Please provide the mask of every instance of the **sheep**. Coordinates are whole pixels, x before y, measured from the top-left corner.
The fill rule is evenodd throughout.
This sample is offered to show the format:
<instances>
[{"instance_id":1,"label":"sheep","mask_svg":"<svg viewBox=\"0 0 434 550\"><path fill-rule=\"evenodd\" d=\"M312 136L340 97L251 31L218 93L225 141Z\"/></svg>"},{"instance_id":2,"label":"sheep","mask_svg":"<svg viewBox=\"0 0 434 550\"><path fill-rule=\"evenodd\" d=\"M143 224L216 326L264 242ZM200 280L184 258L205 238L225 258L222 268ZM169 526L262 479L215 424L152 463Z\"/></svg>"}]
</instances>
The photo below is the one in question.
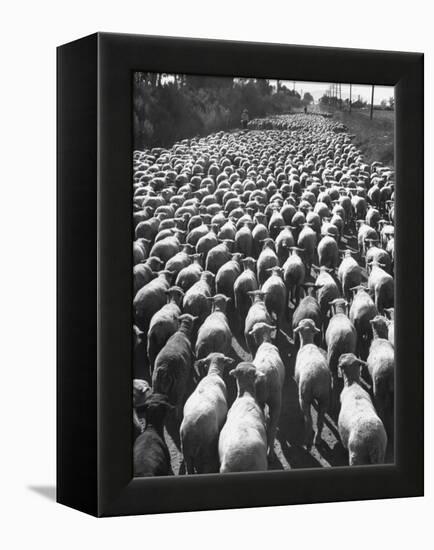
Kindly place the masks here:
<instances>
[{"instance_id":1,"label":"sheep","mask_svg":"<svg viewBox=\"0 0 434 550\"><path fill-rule=\"evenodd\" d=\"M216 233L214 231L214 227L211 227L210 231L206 234L200 237L196 244L196 253L200 254L204 257L206 257L210 250L219 244Z\"/></svg>"},{"instance_id":2,"label":"sheep","mask_svg":"<svg viewBox=\"0 0 434 550\"><path fill-rule=\"evenodd\" d=\"M388 332L388 339L390 343L394 346L394 318L395 320L394 312L394 308L385 308L385 310L384 310L389 317Z\"/></svg>"},{"instance_id":3,"label":"sheep","mask_svg":"<svg viewBox=\"0 0 434 550\"><path fill-rule=\"evenodd\" d=\"M198 317L198 326L200 326L211 311L211 305L208 299L211 297L213 289L214 274L209 271L203 271L199 280L190 287L185 294L183 300L183 312Z\"/></svg>"},{"instance_id":4,"label":"sheep","mask_svg":"<svg viewBox=\"0 0 434 550\"><path fill-rule=\"evenodd\" d=\"M350 319L356 330L357 336L357 355L360 357L365 357L372 335L372 330L370 322L378 313L377 307L363 285L359 285L351 289L354 293L353 300L350 309L349 315Z\"/></svg>"},{"instance_id":5,"label":"sheep","mask_svg":"<svg viewBox=\"0 0 434 550\"><path fill-rule=\"evenodd\" d=\"M177 277L180 271L184 268L190 265L192 261L191 253L193 249L190 245L186 243L182 245L183 249L174 256L169 259L166 263L165 268L173 272L175 278Z\"/></svg>"},{"instance_id":6,"label":"sheep","mask_svg":"<svg viewBox=\"0 0 434 550\"><path fill-rule=\"evenodd\" d=\"M139 477L160 476L173 475L169 451L164 438L163 430L165 417L170 406L166 396L158 393L154 393L149 396L141 407L144 412L146 423L146 427L142 433L135 439L133 450L133 462L134 476Z\"/></svg>"},{"instance_id":7,"label":"sheep","mask_svg":"<svg viewBox=\"0 0 434 550\"><path fill-rule=\"evenodd\" d=\"M193 353L190 340L194 322L197 319L189 314L182 314L178 319L180 323L178 330L170 337L162 349L158 354L155 361L152 377L152 388L155 393L161 393L167 396L169 403L176 407L177 420L181 419L187 384L191 374L193 359Z\"/></svg>"},{"instance_id":8,"label":"sheep","mask_svg":"<svg viewBox=\"0 0 434 550\"><path fill-rule=\"evenodd\" d=\"M367 360L367 365L369 373L372 379L374 400L377 411L390 436L392 432L393 428L394 394L394 388L395 384L394 379L395 363L394 348L388 339L388 322L384 317L377 315L371 322L373 333L373 339L371 343Z\"/></svg>"},{"instance_id":9,"label":"sheep","mask_svg":"<svg viewBox=\"0 0 434 550\"><path fill-rule=\"evenodd\" d=\"M300 348L297 354L295 366L294 377L298 387L299 401L300 408L303 414L305 423L305 438L304 442L307 450L311 450L312 444L318 445L320 443L325 414L329 406L331 387L331 377L326 358L325 352L313 343L315 333L321 333L312 319L302 319L294 331L300 336ZM318 407L317 426L315 438L312 425L311 407L315 401Z\"/></svg>"},{"instance_id":10,"label":"sheep","mask_svg":"<svg viewBox=\"0 0 434 550\"><path fill-rule=\"evenodd\" d=\"M165 305L166 301L166 295L165 291L169 289L172 273L166 269L159 272L158 277L151 281L139 290L134 298L133 303L134 319L135 323L140 329L146 333L148 330L150 321L155 313Z\"/></svg>"},{"instance_id":11,"label":"sheep","mask_svg":"<svg viewBox=\"0 0 434 550\"><path fill-rule=\"evenodd\" d=\"M304 257L306 268L309 272L312 265L314 258L315 251L317 244L317 237L315 232L308 224L304 224L303 228L298 236L297 243L297 247L304 249Z\"/></svg>"},{"instance_id":12,"label":"sheep","mask_svg":"<svg viewBox=\"0 0 434 550\"><path fill-rule=\"evenodd\" d=\"M317 327L321 328L322 324L322 316L320 307L317 299L310 294L302 299L294 311L292 319L292 325L293 333L303 319L311 319ZM316 285L311 283L305 283L303 286L311 293L319 288Z\"/></svg>"},{"instance_id":13,"label":"sheep","mask_svg":"<svg viewBox=\"0 0 434 550\"><path fill-rule=\"evenodd\" d=\"M257 278L260 285L262 286L267 278L269 277L269 269L273 267L278 266L278 259L276 254L274 250L274 241L270 238L268 238L263 241L263 247L257 261Z\"/></svg>"},{"instance_id":14,"label":"sheep","mask_svg":"<svg viewBox=\"0 0 434 550\"><path fill-rule=\"evenodd\" d=\"M321 266L325 266L333 269L337 267L338 262L339 258L339 251L337 243L334 236L330 233L327 233L320 241L317 248L319 264Z\"/></svg>"},{"instance_id":15,"label":"sheep","mask_svg":"<svg viewBox=\"0 0 434 550\"><path fill-rule=\"evenodd\" d=\"M168 297L168 303L155 313L150 322L147 338L147 353L149 361L150 374L152 377L152 373L156 357L167 341L178 329L179 326L178 319L181 314L180 306L184 293L180 288L175 286L168 289L165 292Z\"/></svg>"},{"instance_id":16,"label":"sheep","mask_svg":"<svg viewBox=\"0 0 434 550\"><path fill-rule=\"evenodd\" d=\"M235 236L235 245L237 252L244 254L244 256L248 257L252 255L253 249L253 238L251 230L249 226L252 222L246 221L243 225L237 232Z\"/></svg>"},{"instance_id":17,"label":"sheep","mask_svg":"<svg viewBox=\"0 0 434 550\"><path fill-rule=\"evenodd\" d=\"M227 419L220 433L218 447L220 463L220 473L250 471L262 471L267 470L267 437L264 413L256 398L256 388L257 380L264 376L250 363L241 363L228 374L236 378L237 386L237 397L228 412Z\"/></svg>"},{"instance_id":18,"label":"sheep","mask_svg":"<svg viewBox=\"0 0 434 550\"><path fill-rule=\"evenodd\" d=\"M296 306L300 300L300 290L305 280L306 271L304 263L300 255L305 251L297 247L291 247L291 253L283 266L283 277L288 293L288 300L289 298L288 307L290 302Z\"/></svg>"},{"instance_id":19,"label":"sheep","mask_svg":"<svg viewBox=\"0 0 434 550\"><path fill-rule=\"evenodd\" d=\"M352 205L355 218L358 219L364 219L366 216L368 206L367 205L366 199L363 197L358 195L354 195L351 200Z\"/></svg>"},{"instance_id":20,"label":"sheep","mask_svg":"<svg viewBox=\"0 0 434 550\"><path fill-rule=\"evenodd\" d=\"M139 290L148 283L155 278L156 272L162 263L160 259L156 257L150 257L142 263L137 264L133 266L133 290L135 296Z\"/></svg>"},{"instance_id":21,"label":"sheep","mask_svg":"<svg viewBox=\"0 0 434 550\"><path fill-rule=\"evenodd\" d=\"M259 404L264 408L265 404L268 406L269 418L269 422L267 431L268 456L272 454L274 447L274 442L281 409L282 391L285 375L285 368L279 353L278 349L271 341L273 332L275 332L275 327L262 322L254 324L249 334L255 338L258 348L252 362L258 371L264 375L256 385L256 397Z\"/></svg>"},{"instance_id":22,"label":"sheep","mask_svg":"<svg viewBox=\"0 0 434 550\"><path fill-rule=\"evenodd\" d=\"M142 247L136 242L133 242L133 265L137 265L142 263L145 259L145 254Z\"/></svg>"},{"instance_id":23,"label":"sheep","mask_svg":"<svg viewBox=\"0 0 434 550\"><path fill-rule=\"evenodd\" d=\"M360 266L352 256L353 252L350 250L344 250L344 256L338 268L338 278L341 284L343 295L348 302L350 302L352 297L351 289L360 285L362 280L362 270Z\"/></svg>"},{"instance_id":24,"label":"sheep","mask_svg":"<svg viewBox=\"0 0 434 550\"><path fill-rule=\"evenodd\" d=\"M218 294L208 300L213 303L213 308L212 312L205 320L198 330L195 352L197 359L202 359L206 357L211 353L216 352L220 352L228 356L231 348L232 335L226 314L226 309L229 298L222 294Z\"/></svg>"},{"instance_id":25,"label":"sheep","mask_svg":"<svg viewBox=\"0 0 434 550\"><path fill-rule=\"evenodd\" d=\"M259 290L249 291L248 293L251 299L251 306L245 318L244 330L244 334L246 345L252 356L254 356L258 347L255 339L251 332L255 324L262 322L270 325L274 324L265 304L264 298L265 296L263 291Z\"/></svg>"},{"instance_id":26,"label":"sheep","mask_svg":"<svg viewBox=\"0 0 434 550\"><path fill-rule=\"evenodd\" d=\"M236 232L236 228L232 220L228 220L220 229L218 234L218 238L223 241L224 240L229 240L234 241L235 239Z\"/></svg>"},{"instance_id":27,"label":"sheep","mask_svg":"<svg viewBox=\"0 0 434 550\"><path fill-rule=\"evenodd\" d=\"M152 390L149 384L146 380L134 378L133 381L133 419L134 439L144 431L145 426L145 422L139 418L137 412L137 408L141 407L145 402L148 396L151 394Z\"/></svg>"},{"instance_id":28,"label":"sheep","mask_svg":"<svg viewBox=\"0 0 434 550\"><path fill-rule=\"evenodd\" d=\"M349 454L349 465L383 464L387 445L387 435L382 422L376 412L368 392L362 388L360 381L360 369L367 364L353 354L349 353L340 357L338 366L342 373L344 380L344 386L340 397L341 407L338 419L338 428L342 443Z\"/></svg>"},{"instance_id":29,"label":"sheep","mask_svg":"<svg viewBox=\"0 0 434 550\"><path fill-rule=\"evenodd\" d=\"M281 265L282 267L288 258L291 249L295 244L294 237L291 230L289 226L284 226L275 240L276 251L278 258L280 267Z\"/></svg>"},{"instance_id":30,"label":"sheep","mask_svg":"<svg viewBox=\"0 0 434 550\"><path fill-rule=\"evenodd\" d=\"M379 265L384 264L384 270L390 274L391 272L392 261L390 256L387 251L375 245L379 240L366 238L365 241L368 245L366 252L365 259L365 265L367 270L372 262L377 262Z\"/></svg>"},{"instance_id":31,"label":"sheep","mask_svg":"<svg viewBox=\"0 0 434 550\"><path fill-rule=\"evenodd\" d=\"M181 245L177 235L172 235L165 238L155 243L151 249L150 256L157 256L165 263L176 254L180 251ZM177 234L180 232L177 229Z\"/></svg>"},{"instance_id":32,"label":"sheep","mask_svg":"<svg viewBox=\"0 0 434 550\"><path fill-rule=\"evenodd\" d=\"M199 241L201 237L203 237L209 233L209 229L207 225L206 224L202 222L199 226L195 227L190 231L189 232L186 238L186 242L191 245L195 247Z\"/></svg>"},{"instance_id":33,"label":"sheep","mask_svg":"<svg viewBox=\"0 0 434 550\"><path fill-rule=\"evenodd\" d=\"M370 264L371 268L368 279L368 287L370 292L374 297L375 304L379 313L383 313L385 307L392 307L394 302L394 281L392 276L383 269L384 264L380 264L375 260Z\"/></svg>"},{"instance_id":34,"label":"sheep","mask_svg":"<svg viewBox=\"0 0 434 550\"><path fill-rule=\"evenodd\" d=\"M245 319L250 308L251 302L248 292L258 290L258 284L255 273L255 267L256 261L252 258L244 258L242 262L244 269L234 282L234 292L235 308L238 312L241 319Z\"/></svg>"},{"instance_id":35,"label":"sheep","mask_svg":"<svg viewBox=\"0 0 434 550\"><path fill-rule=\"evenodd\" d=\"M225 240L213 247L208 253L206 257L205 266L206 271L210 271L216 275L219 269L226 263L232 259L231 250L233 241L226 238Z\"/></svg>"},{"instance_id":36,"label":"sheep","mask_svg":"<svg viewBox=\"0 0 434 550\"><path fill-rule=\"evenodd\" d=\"M328 318L327 316L330 310L329 304L340 296L338 285L332 275L334 271L324 266L322 266L315 282L315 286L317 289L317 293L316 297L318 302L321 313L321 324L324 331L327 329L328 323Z\"/></svg>"},{"instance_id":37,"label":"sheep","mask_svg":"<svg viewBox=\"0 0 434 550\"><path fill-rule=\"evenodd\" d=\"M364 257L366 254L366 239L371 239L378 240L378 235L376 230L371 227L363 220L357 220L358 227L357 240L359 253Z\"/></svg>"},{"instance_id":38,"label":"sheep","mask_svg":"<svg viewBox=\"0 0 434 550\"><path fill-rule=\"evenodd\" d=\"M187 474L219 472L218 441L220 432L226 419L228 407L226 386L223 377L225 368L233 364L234 360L221 353L213 352L203 359L196 361L194 369L206 369L207 373L200 381L194 391L185 403L183 419L180 429L181 446L186 467Z\"/></svg>"},{"instance_id":39,"label":"sheep","mask_svg":"<svg viewBox=\"0 0 434 550\"><path fill-rule=\"evenodd\" d=\"M231 299L232 303L234 300L234 288L235 282L241 273L240 262L243 256L239 253L234 253L231 260L227 262L218 270L215 281L216 291L217 294L224 294Z\"/></svg>"},{"instance_id":40,"label":"sheep","mask_svg":"<svg viewBox=\"0 0 434 550\"><path fill-rule=\"evenodd\" d=\"M372 228L376 229L379 221L380 221L380 212L375 208L371 206L371 207L368 208L365 219L366 223L372 227Z\"/></svg>"},{"instance_id":41,"label":"sheep","mask_svg":"<svg viewBox=\"0 0 434 550\"><path fill-rule=\"evenodd\" d=\"M262 286L261 290L264 294L264 302L270 315L274 320L277 330L280 328L282 320L284 317L287 305L287 290L282 278L282 268L276 266L270 269L271 275Z\"/></svg>"},{"instance_id":42,"label":"sheep","mask_svg":"<svg viewBox=\"0 0 434 550\"><path fill-rule=\"evenodd\" d=\"M190 287L198 281L200 280L200 277L203 270L201 264L201 254L192 254L193 262L189 265L181 269L178 274L175 281L175 285L181 288L186 293Z\"/></svg>"},{"instance_id":43,"label":"sheep","mask_svg":"<svg viewBox=\"0 0 434 550\"><path fill-rule=\"evenodd\" d=\"M327 348L327 360L332 376L332 387L334 391L337 387L338 371L338 365L339 357L346 353L355 353L357 344L357 334L354 326L347 315L347 308L348 304L344 299L338 298L330 302L335 311L329 322L325 336L325 341Z\"/></svg>"},{"instance_id":44,"label":"sheep","mask_svg":"<svg viewBox=\"0 0 434 550\"><path fill-rule=\"evenodd\" d=\"M263 246L263 242L269 237L269 232L267 228L264 224L266 220L266 216L262 213L258 217L258 213L254 216L257 222L252 231L253 245L253 253L255 257L258 257L261 251Z\"/></svg>"}]
</instances>

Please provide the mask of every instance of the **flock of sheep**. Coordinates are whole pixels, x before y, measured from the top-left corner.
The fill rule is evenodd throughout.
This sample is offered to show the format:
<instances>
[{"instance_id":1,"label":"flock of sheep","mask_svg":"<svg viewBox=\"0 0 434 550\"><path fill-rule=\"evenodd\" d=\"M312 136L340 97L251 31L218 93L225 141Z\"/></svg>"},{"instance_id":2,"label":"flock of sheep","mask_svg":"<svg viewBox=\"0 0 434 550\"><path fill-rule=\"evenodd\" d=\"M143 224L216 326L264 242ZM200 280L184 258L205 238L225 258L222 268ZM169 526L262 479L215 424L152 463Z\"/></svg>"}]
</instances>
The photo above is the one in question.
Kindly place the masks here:
<instances>
[{"instance_id":1,"label":"flock of sheep","mask_svg":"<svg viewBox=\"0 0 434 550\"><path fill-rule=\"evenodd\" d=\"M251 121L249 131L220 132L206 137L182 140L169 149L134 151L133 213L135 237L133 245L134 377L133 383L134 467L135 476L170 475L177 459L182 473L234 472L270 469L289 419L281 411L291 402L294 417L301 417L302 440L284 442L288 446L299 446L308 456L323 446L324 423L331 427L349 465L383 463L394 438L394 171L378 162L367 164L340 123L317 115L296 114Z\"/></svg>"}]
</instances>

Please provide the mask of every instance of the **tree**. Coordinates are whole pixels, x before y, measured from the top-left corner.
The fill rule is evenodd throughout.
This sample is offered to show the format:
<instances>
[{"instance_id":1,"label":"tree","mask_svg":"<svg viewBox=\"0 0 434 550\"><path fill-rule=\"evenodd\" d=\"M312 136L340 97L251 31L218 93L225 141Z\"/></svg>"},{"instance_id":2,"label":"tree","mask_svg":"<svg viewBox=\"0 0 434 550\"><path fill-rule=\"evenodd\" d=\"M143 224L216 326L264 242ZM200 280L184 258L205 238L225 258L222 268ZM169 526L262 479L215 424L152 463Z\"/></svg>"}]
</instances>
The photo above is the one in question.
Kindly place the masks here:
<instances>
[{"instance_id":1,"label":"tree","mask_svg":"<svg viewBox=\"0 0 434 550\"><path fill-rule=\"evenodd\" d=\"M303 104L306 105L310 105L314 100L313 96L308 92L305 92L303 98Z\"/></svg>"},{"instance_id":2,"label":"tree","mask_svg":"<svg viewBox=\"0 0 434 550\"><path fill-rule=\"evenodd\" d=\"M395 101L394 97L392 97L394 96L390 97L388 101L390 109L394 109Z\"/></svg>"}]
</instances>

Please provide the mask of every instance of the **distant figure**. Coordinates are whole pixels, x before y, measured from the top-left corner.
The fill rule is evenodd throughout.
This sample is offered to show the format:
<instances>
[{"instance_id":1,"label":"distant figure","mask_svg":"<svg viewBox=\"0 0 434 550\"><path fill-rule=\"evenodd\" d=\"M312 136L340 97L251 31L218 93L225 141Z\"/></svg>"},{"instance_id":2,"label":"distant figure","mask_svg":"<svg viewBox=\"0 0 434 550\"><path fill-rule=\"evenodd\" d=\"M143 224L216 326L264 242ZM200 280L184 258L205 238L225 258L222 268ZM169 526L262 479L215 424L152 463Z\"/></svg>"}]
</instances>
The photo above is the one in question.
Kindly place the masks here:
<instances>
[{"instance_id":1,"label":"distant figure","mask_svg":"<svg viewBox=\"0 0 434 550\"><path fill-rule=\"evenodd\" d=\"M304 113L307 114L307 105L305 105L304 108Z\"/></svg>"},{"instance_id":2,"label":"distant figure","mask_svg":"<svg viewBox=\"0 0 434 550\"><path fill-rule=\"evenodd\" d=\"M249 121L249 117L248 110L246 109L244 109L241 115L241 121L242 127L243 129L247 129L247 126Z\"/></svg>"}]
</instances>

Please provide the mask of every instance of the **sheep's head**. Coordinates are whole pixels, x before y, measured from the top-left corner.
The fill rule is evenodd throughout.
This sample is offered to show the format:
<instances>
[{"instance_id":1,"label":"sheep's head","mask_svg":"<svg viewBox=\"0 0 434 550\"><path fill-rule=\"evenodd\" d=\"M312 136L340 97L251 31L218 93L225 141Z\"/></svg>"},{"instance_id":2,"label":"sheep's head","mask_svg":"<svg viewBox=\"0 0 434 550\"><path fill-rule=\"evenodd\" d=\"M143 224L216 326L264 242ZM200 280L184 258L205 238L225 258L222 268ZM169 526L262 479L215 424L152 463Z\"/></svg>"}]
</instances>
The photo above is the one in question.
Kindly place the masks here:
<instances>
[{"instance_id":1,"label":"sheep's head","mask_svg":"<svg viewBox=\"0 0 434 550\"><path fill-rule=\"evenodd\" d=\"M198 317L187 313L184 313L178 317L178 319L180 323L180 330L189 335L190 334L194 324Z\"/></svg>"},{"instance_id":2,"label":"sheep's head","mask_svg":"<svg viewBox=\"0 0 434 550\"><path fill-rule=\"evenodd\" d=\"M255 366L252 363L244 362L239 363L235 369L231 370L229 374L235 378L237 382L239 396L243 391L247 390L255 395L255 384L260 378L264 376L263 374L258 372Z\"/></svg>"},{"instance_id":3,"label":"sheep's head","mask_svg":"<svg viewBox=\"0 0 434 550\"><path fill-rule=\"evenodd\" d=\"M209 371L212 366L213 371L222 376L226 368L232 366L235 361L231 358L226 356L222 353L218 352L214 352L209 354L206 358L197 360L194 365L195 371L199 379L204 377Z\"/></svg>"},{"instance_id":4,"label":"sheep's head","mask_svg":"<svg viewBox=\"0 0 434 550\"><path fill-rule=\"evenodd\" d=\"M245 270L249 269L253 271L254 271L256 265L256 261L255 259L251 257L248 257L241 260Z\"/></svg>"},{"instance_id":5,"label":"sheep's head","mask_svg":"<svg viewBox=\"0 0 434 550\"><path fill-rule=\"evenodd\" d=\"M226 249L231 252L233 248L234 242L234 240L232 239L220 239L220 242L225 245Z\"/></svg>"},{"instance_id":6,"label":"sheep's head","mask_svg":"<svg viewBox=\"0 0 434 550\"><path fill-rule=\"evenodd\" d=\"M206 270L201 273L201 280L205 281L208 285L212 285L213 282L215 278L215 276L213 272Z\"/></svg>"},{"instance_id":7,"label":"sheep's head","mask_svg":"<svg viewBox=\"0 0 434 550\"><path fill-rule=\"evenodd\" d=\"M244 256L244 254L238 252L231 254L231 256L232 260L238 262L239 264L242 260Z\"/></svg>"},{"instance_id":8,"label":"sheep's head","mask_svg":"<svg viewBox=\"0 0 434 550\"><path fill-rule=\"evenodd\" d=\"M143 405L149 395L152 391L152 390L148 382L142 379L133 379L133 406L136 407Z\"/></svg>"},{"instance_id":9,"label":"sheep's head","mask_svg":"<svg viewBox=\"0 0 434 550\"><path fill-rule=\"evenodd\" d=\"M252 304L256 302L263 301L265 294L263 291L259 290L255 290L253 291L249 291L246 293L250 296Z\"/></svg>"},{"instance_id":10,"label":"sheep's head","mask_svg":"<svg viewBox=\"0 0 434 550\"><path fill-rule=\"evenodd\" d=\"M281 277L282 275L283 270L281 267L277 266L273 266L273 267L267 269L266 271L271 273L271 275L277 276Z\"/></svg>"},{"instance_id":11,"label":"sheep's head","mask_svg":"<svg viewBox=\"0 0 434 550\"><path fill-rule=\"evenodd\" d=\"M157 271L161 265L165 264L164 263L159 257L155 256L150 256L145 262L151 269L153 271Z\"/></svg>"},{"instance_id":12,"label":"sheep's head","mask_svg":"<svg viewBox=\"0 0 434 550\"><path fill-rule=\"evenodd\" d=\"M384 338L387 339L388 335L388 321L384 316L378 315L371 319L370 322L375 335L380 338Z\"/></svg>"},{"instance_id":13,"label":"sheep's head","mask_svg":"<svg viewBox=\"0 0 434 550\"><path fill-rule=\"evenodd\" d=\"M173 277L173 271L166 269L162 269L164 270L159 271L158 275L161 277L164 277L169 284Z\"/></svg>"},{"instance_id":14,"label":"sheep's head","mask_svg":"<svg viewBox=\"0 0 434 550\"><path fill-rule=\"evenodd\" d=\"M361 371L361 367L366 365L366 363L358 358L352 353L347 353L340 356L338 364L338 369L344 379L346 385L350 385L354 382L359 383L360 379Z\"/></svg>"},{"instance_id":15,"label":"sheep's head","mask_svg":"<svg viewBox=\"0 0 434 550\"><path fill-rule=\"evenodd\" d=\"M164 420L169 410L173 409L173 407L170 403L166 395L159 393L151 393L145 400L143 404L136 408L139 410L143 410L147 425L152 425L158 429L162 427Z\"/></svg>"},{"instance_id":16,"label":"sheep's head","mask_svg":"<svg viewBox=\"0 0 434 550\"><path fill-rule=\"evenodd\" d=\"M267 248L271 248L273 251L275 248L275 244L273 239L271 238L266 238L259 241L262 245L262 250L266 249Z\"/></svg>"},{"instance_id":17,"label":"sheep's head","mask_svg":"<svg viewBox=\"0 0 434 550\"><path fill-rule=\"evenodd\" d=\"M228 303L231 299L225 295L223 294L217 294L213 297L207 298L209 300L213 302L213 311L220 311L224 313L226 312L227 305Z\"/></svg>"},{"instance_id":18,"label":"sheep's head","mask_svg":"<svg viewBox=\"0 0 434 550\"><path fill-rule=\"evenodd\" d=\"M320 330L316 327L315 322L311 319L307 318L301 320L298 325L294 330L294 332L299 334L303 342L312 342L314 338L315 334L320 333Z\"/></svg>"},{"instance_id":19,"label":"sheep's head","mask_svg":"<svg viewBox=\"0 0 434 550\"><path fill-rule=\"evenodd\" d=\"M264 322L256 323L251 330L249 331L249 335L253 336L258 344L262 343L264 341L269 341L276 338L276 327L272 325L268 324Z\"/></svg>"},{"instance_id":20,"label":"sheep's head","mask_svg":"<svg viewBox=\"0 0 434 550\"><path fill-rule=\"evenodd\" d=\"M328 303L334 313L346 313L346 309L348 305L348 303L345 299L341 298L337 298Z\"/></svg>"},{"instance_id":21,"label":"sheep's head","mask_svg":"<svg viewBox=\"0 0 434 550\"><path fill-rule=\"evenodd\" d=\"M170 301L174 302L179 305L184 295L184 293L182 289L178 286L174 286L165 291L165 292L168 297Z\"/></svg>"}]
</instances>

